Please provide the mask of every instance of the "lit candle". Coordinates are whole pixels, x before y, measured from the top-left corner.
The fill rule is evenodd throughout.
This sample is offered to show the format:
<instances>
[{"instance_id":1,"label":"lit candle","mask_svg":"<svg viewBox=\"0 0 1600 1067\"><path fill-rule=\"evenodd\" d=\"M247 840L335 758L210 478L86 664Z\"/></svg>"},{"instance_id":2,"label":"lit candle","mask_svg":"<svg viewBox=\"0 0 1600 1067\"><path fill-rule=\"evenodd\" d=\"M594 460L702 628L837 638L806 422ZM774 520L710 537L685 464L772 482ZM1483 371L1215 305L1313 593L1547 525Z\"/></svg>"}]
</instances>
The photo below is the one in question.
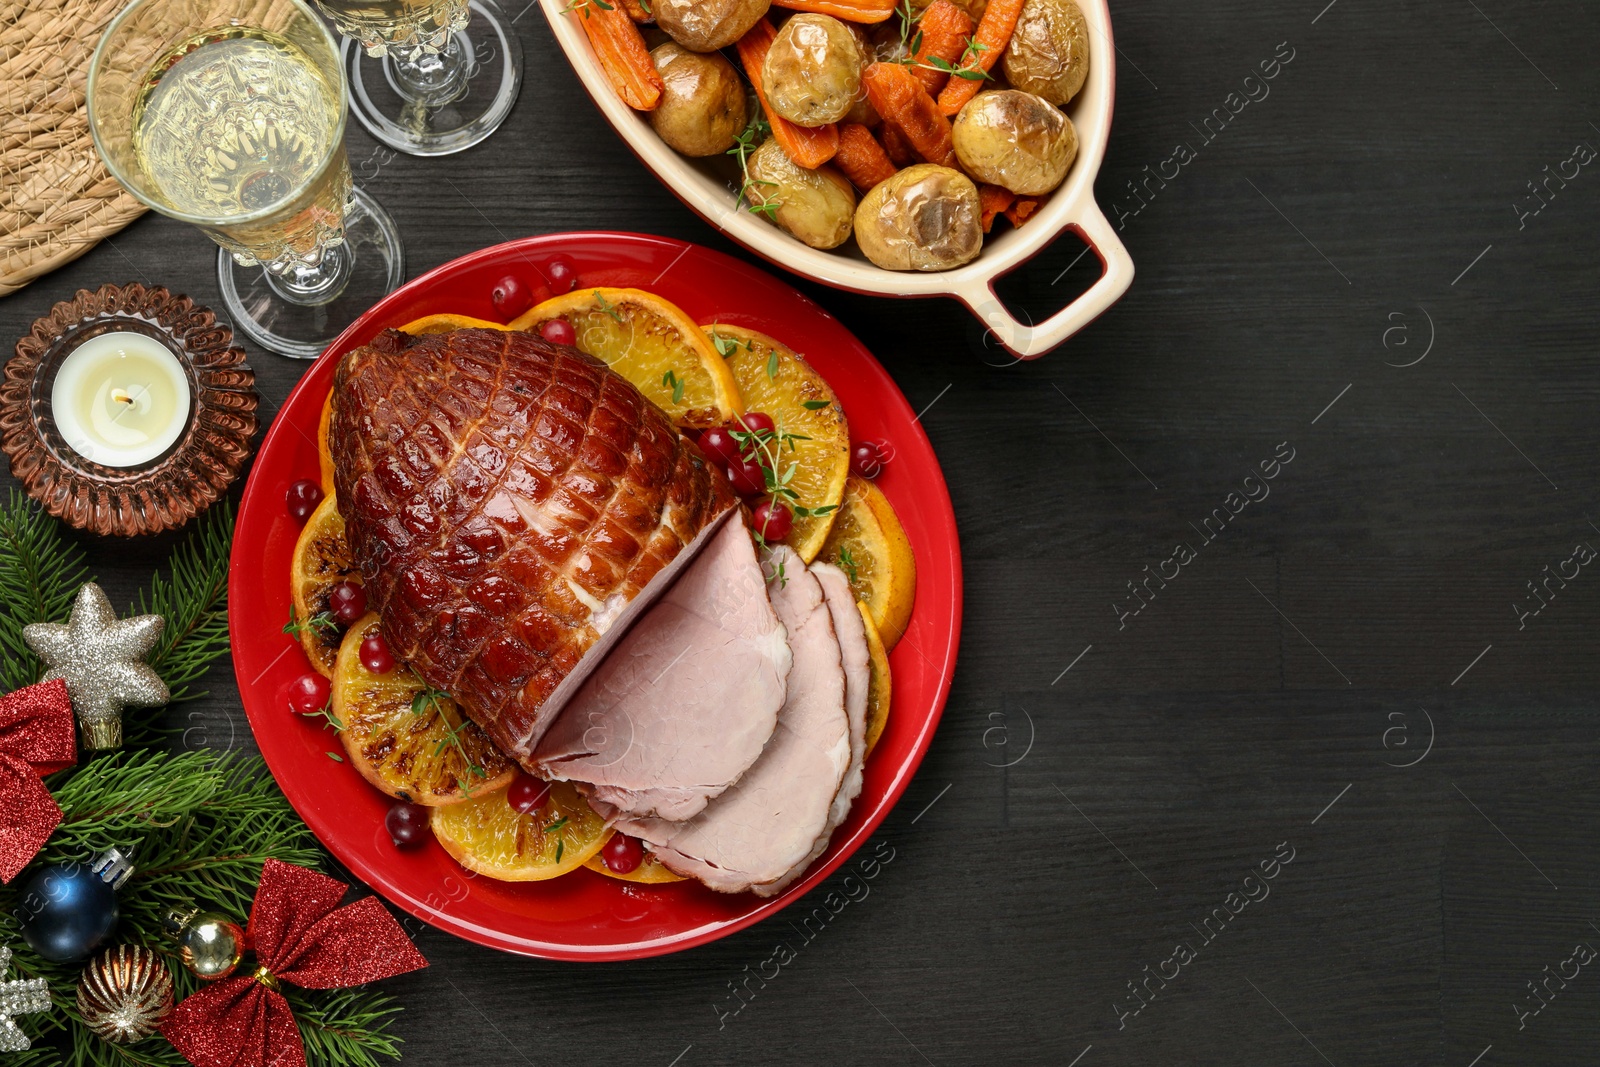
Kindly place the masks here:
<instances>
[{"instance_id":1,"label":"lit candle","mask_svg":"<svg viewBox=\"0 0 1600 1067\"><path fill-rule=\"evenodd\" d=\"M185 370L169 348L149 336L134 332L109 332L91 338L69 353L58 370L52 389L52 415L61 434L70 447L91 461L111 467L130 467L146 463L166 452L183 433L190 417L191 393Z\"/></svg>"}]
</instances>

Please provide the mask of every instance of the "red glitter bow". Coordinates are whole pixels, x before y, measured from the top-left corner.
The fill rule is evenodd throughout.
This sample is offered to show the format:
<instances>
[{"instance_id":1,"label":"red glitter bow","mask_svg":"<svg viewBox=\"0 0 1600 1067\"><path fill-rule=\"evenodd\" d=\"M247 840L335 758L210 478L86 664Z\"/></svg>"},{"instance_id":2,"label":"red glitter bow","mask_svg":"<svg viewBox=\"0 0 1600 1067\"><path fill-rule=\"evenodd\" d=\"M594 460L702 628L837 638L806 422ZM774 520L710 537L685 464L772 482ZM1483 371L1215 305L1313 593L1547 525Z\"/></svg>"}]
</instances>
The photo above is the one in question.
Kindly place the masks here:
<instances>
[{"instance_id":1,"label":"red glitter bow","mask_svg":"<svg viewBox=\"0 0 1600 1067\"><path fill-rule=\"evenodd\" d=\"M62 812L40 780L40 776L76 763L75 727L69 693L65 681L55 680L29 686L0 698L0 882L10 882L36 856L62 818Z\"/></svg>"},{"instance_id":2,"label":"red glitter bow","mask_svg":"<svg viewBox=\"0 0 1600 1067\"><path fill-rule=\"evenodd\" d=\"M427 967L427 962L375 896L339 908L348 887L335 879L302 867L268 858L262 872L246 932L260 967L252 974L226 978L182 1000L162 1026L161 1032L195 1067L305 1067L302 1041L288 1001L277 991L280 981L312 989L345 988Z\"/></svg>"}]
</instances>

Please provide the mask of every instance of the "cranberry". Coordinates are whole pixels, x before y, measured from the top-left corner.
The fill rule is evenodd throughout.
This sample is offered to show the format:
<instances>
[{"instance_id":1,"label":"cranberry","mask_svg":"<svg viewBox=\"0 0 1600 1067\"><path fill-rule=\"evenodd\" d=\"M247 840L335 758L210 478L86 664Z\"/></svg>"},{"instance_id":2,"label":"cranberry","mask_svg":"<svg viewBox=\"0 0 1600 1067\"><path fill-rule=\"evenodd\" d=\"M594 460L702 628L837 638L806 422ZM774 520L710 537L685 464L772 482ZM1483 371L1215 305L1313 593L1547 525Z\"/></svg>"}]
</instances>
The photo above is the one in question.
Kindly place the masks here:
<instances>
[{"instance_id":1,"label":"cranberry","mask_svg":"<svg viewBox=\"0 0 1600 1067\"><path fill-rule=\"evenodd\" d=\"M509 321L531 307L533 302L527 287L516 276L508 275L497 282L491 292L491 301L502 321Z\"/></svg>"},{"instance_id":2,"label":"cranberry","mask_svg":"<svg viewBox=\"0 0 1600 1067\"><path fill-rule=\"evenodd\" d=\"M361 642L359 649L360 661L369 672L376 674L386 674L394 669L395 661L382 634L375 630Z\"/></svg>"},{"instance_id":3,"label":"cranberry","mask_svg":"<svg viewBox=\"0 0 1600 1067\"><path fill-rule=\"evenodd\" d=\"M307 521L323 499L323 491L317 482L305 479L294 482L289 488L286 495L286 501L289 515L297 521L303 523Z\"/></svg>"},{"instance_id":4,"label":"cranberry","mask_svg":"<svg viewBox=\"0 0 1600 1067\"><path fill-rule=\"evenodd\" d=\"M577 286L577 271L570 261L563 257L556 257L547 264L545 272L553 294L558 295L570 292Z\"/></svg>"},{"instance_id":5,"label":"cranberry","mask_svg":"<svg viewBox=\"0 0 1600 1067\"><path fill-rule=\"evenodd\" d=\"M753 433L759 433L764 432L771 433L775 431L775 421L768 415L761 412L748 412L740 417L743 430Z\"/></svg>"},{"instance_id":6,"label":"cranberry","mask_svg":"<svg viewBox=\"0 0 1600 1067\"><path fill-rule=\"evenodd\" d=\"M860 476L869 479L876 478L883 468L884 460L880 448L872 441L861 441L854 446L851 456L851 468Z\"/></svg>"},{"instance_id":7,"label":"cranberry","mask_svg":"<svg viewBox=\"0 0 1600 1067\"><path fill-rule=\"evenodd\" d=\"M756 506L753 512L753 526L763 539L769 542L782 541L788 536L792 528L793 515L789 507L779 501L767 500Z\"/></svg>"},{"instance_id":8,"label":"cranberry","mask_svg":"<svg viewBox=\"0 0 1600 1067\"><path fill-rule=\"evenodd\" d=\"M303 715L310 715L322 711L328 704L331 693L331 686L327 678L316 672L307 672L291 683L288 693L289 706L293 712Z\"/></svg>"},{"instance_id":9,"label":"cranberry","mask_svg":"<svg viewBox=\"0 0 1600 1067\"><path fill-rule=\"evenodd\" d=\"M526 774L519 774L508 789L507 796L508 805L522 815L530 815L542 807L549 796L550 784L536 777Z\"/></svg>"},{"instance_id":10,"label":"cranberry","mask_svg":"<svg viewBox=\"0 0 1600 1067\"><path fill-rule=\"evenodd\" d=\"M731 466L742 462L741 448L728 429L721 427L714 427L703 432L698 443L704 453L714 461L727 466Z\"/></svg>"},{"instance_id":11,"label":"cranberry","mask_svg":"<svg viewBox=\"0 0 1600 1067\"><path fill-rule=\"evenodd\" d=\"M547 321L540 326L540 333L543 338L551 343L571 346L575 344L576 336L574 327L565 320L557 318Z\"/></svg>"},{"instance_id":12,"label":"cranberry","mask_svg":"<svg viewBox=\"0 0 1600 1067\"><path fill-rule=\"evenodd\" d=\"M753 460L742 460L736 464L730 464L727 469L729 480L736 491L743 496L757 495L765 490L765 474L759 463Z\"/></svg>"},{"instance_id":13,"label":"cranberry","mask_svg":"<svg viewBox=\"0 0 1600 1067\"><path fill-rule=\"evenodd\" d=\"M602 857L607 867L616 874L628 874L637 869L643 860L644 852L642 842L638 839L618 832L610 838L602 850Z\"/></svg>"},{"instance_id":14,"label":"cranberry","mask_svg":"<svg viewBox=\"0 0 1600 1067\"><path fill-rule=\"evenodd\" d=\"M329 594L329 610L337 622L347 627L357 622L366 614L367 600L363 587L356 582L342 581L333 586Z\"/></svg>"},{"instance_id":15,"label":"cranberry","mask_svg":"<svg viewBox=\"0 0 1600 1067\"><path fill-rule=\"evenodd\" d=\"M417 846L425 840L430 830L430 814L427 807L406 801L398 801L391 806L385 818L385 825L395 846L403 849Z\"/></svg>"}]
</instances>

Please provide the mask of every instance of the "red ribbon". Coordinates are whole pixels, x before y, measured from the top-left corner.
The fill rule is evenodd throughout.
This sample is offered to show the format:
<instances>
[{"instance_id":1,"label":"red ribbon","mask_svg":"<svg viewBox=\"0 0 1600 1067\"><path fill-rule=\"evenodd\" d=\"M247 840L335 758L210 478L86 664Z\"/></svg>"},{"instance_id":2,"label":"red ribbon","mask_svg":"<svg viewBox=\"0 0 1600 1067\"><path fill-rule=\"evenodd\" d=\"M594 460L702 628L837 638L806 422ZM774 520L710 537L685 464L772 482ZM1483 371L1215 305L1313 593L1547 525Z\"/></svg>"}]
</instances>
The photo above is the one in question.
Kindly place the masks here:
<instances>
[{"instance_id":1,"label":"red ribbon","mask_svg":"<svg viewBox=\"0 0 1600 1067\"><path fill-rule=\"evenodd\" d=\"M62 819L62 813L39 778L77 762L74 721L67 685L60 679L29 686L0 698L0 882L10 882L34 858Z\"/></svg>"},{"instance_id":2,"label":"red ribbon","mask_svg":"<svg viewBox=\"0 0 1600 1067\"><path fill-rule=\"evenodd\" d=\"M303 1044L289 1004L277 988L281 981L312 989L345 988L427 967L427 962L375 896L339 908L348 887L335 879L302 867L268 858L263 869L246 934L258 957L259 969L252 974L226 978L182 1000L160 1030L195 1067L305 1067Z\"/></svg>"}]
</instances>

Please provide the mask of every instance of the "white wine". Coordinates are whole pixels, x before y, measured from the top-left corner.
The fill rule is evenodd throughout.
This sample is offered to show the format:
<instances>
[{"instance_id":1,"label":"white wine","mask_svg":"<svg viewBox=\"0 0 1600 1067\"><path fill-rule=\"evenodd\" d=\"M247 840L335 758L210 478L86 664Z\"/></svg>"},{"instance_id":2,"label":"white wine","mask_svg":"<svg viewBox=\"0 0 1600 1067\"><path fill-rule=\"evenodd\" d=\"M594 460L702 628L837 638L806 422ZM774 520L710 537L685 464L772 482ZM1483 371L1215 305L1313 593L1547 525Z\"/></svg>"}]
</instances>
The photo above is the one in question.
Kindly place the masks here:
<instances>
[{"instance_id":1,"label":"white wine","mask_svg":"<svg viewBox=\"0 0 1600 1067\"><path fill-rule=\"evenodd\" d=\"M133 109L133 152L139 164L174 210L209 220L201 226L243 264L258 262L279 271L297 262L316 262L323 250L341 239L341 221L352 183L342 145L334 143L340 131L342 86L330 86L317 66L290 41L262 30L229 28L186 41L153 66ZM266 216L249 222L229 223L264 211Z\"/></svg>"},{"instance_id":2,"label":"white wine","mask_svg":"<svg viewBox=\"0 0 1600 1067\"><path fill-rule=\"evenodd\" d=\"M436 53L443 48L449 36L464 28L469 18L468 0L318 0L320 6L332 18L340 32L358 41L374 56L383 56L391 50L414 56L418 52Z\"/></svg>"}]
</instances>

